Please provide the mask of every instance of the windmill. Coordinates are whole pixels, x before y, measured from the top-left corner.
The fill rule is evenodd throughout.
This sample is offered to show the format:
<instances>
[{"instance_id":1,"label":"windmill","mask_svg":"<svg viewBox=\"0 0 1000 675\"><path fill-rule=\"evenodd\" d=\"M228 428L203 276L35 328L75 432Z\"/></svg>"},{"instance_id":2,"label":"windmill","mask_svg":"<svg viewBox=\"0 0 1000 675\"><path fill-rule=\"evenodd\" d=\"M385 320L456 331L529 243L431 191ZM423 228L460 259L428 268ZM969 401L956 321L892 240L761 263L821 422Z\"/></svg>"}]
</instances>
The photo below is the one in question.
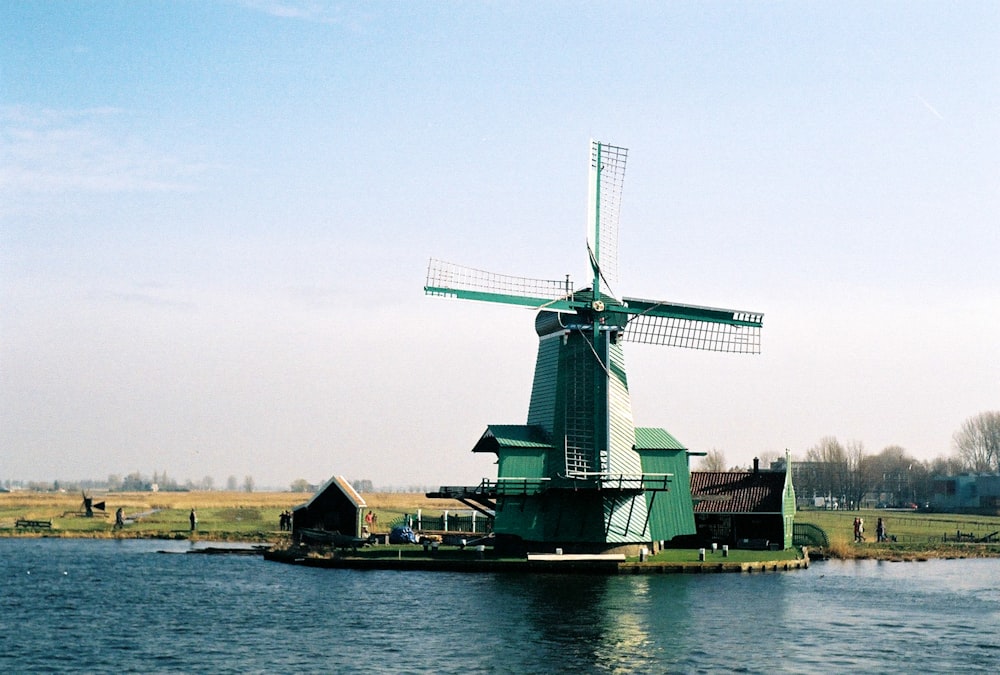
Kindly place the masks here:
<instances>
[{"instance_id":1,"label":"windmill","mask_svg":"<svg viewBox=\"0 0 1000 675\"><path fill-rule=\"evenodd\" d=\"M106 501L94 502L92 497L87 495L84 490L82 493L82 500L80 508L84 513L84 517L93 517L95 509L104 512L106 508Z\"/></svg>"},{"instance_id":2,"label":"windmill","mask_svg":"<svg viewBox=\"0 0 1000 675\"><path fill-rule=\"evenodd\" d=\"M627 297L618 293L617 225L628 150L591 140L588 202L587 251L591 275L590 286L575 290L570 279L542 280L495 274L433 259L429 262L425 294L517 305L538 309L535 322L539 345L526 425L490 425L472 451L497 453L498 475L496 482L485 481L474 492L488 498L495 514L494 530L500 542L548 551L560 546L575 551L609 551L694 533L687 450L664 429L634 426L622 347L623 341L735 353L759 353L762 314Z\"/></svg>"}]
</instances>

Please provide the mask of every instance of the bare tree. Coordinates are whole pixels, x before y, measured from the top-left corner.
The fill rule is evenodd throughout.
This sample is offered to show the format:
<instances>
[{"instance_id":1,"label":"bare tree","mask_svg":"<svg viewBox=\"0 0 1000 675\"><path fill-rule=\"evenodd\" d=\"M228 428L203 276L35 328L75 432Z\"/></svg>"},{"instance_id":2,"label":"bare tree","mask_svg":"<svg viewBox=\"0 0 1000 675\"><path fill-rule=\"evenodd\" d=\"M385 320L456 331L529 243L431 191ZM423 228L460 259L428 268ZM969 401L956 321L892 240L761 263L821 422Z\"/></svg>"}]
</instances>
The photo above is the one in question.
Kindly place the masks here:
<instances>
[{"instance_id":1,"label":"bare tree","mask_svg":"<svg viewBox=\"0 0 1000 675\"><path fill-rule=\"evenodd\" d=\"M877 455L871 458L868 473L870 477L870 489L879 493L879 498L894 505L910 503L916 499L914 480L923 474L925 470L919 462L908 455L905 449L898 445L890 445L885 448Z\"/></svg>"},{"instance_id":2,"label":"bare tree","mask_svg":"<svg viewBox=\"0 0 1000 675\"><path fill-rule=\"evenodd\" d=\"M774 462L778 460L784 460L784 453L773 451L765 451L758 454L760 468L769 469Z\"/></svg>"},{"instance_id":3,"label":"bare tree","mask_svg":"<svg viewBox=\"0 0 1000 675\"><path fill-rule=\"evenodd\" d=\"M1000 411L986 411L967 419L953 438L954 446L966 469L978 473L1000 472Z\"/></svg>"},{"instance_id":4,"label":"bare tree","mask_svg":"<svg viewBox=\"0 0 1000 675\"><path fill-rule=\"evenodd\" d=\"M844 490L850 504L855 508L860 508L865 494L871 489L875 482L875 478L869 468L871 464L871 458L867 456L862 441L848 441L844 451L846 462L846 481Z\"/></svg>"},{"instance_id":5,"label":"bare tree","mask_svg":"<svg viewBox=\"0 0 1000 675\"><path fill-rule=\"evenodd\" d=\"M701 468L703 471L714 472L721 472L726 470L726 462L724 454L722 451L715 449L711 449L701 461Z\"/></svg>"},{"instance_id":6,"label":"bare tree","mask_svg":"<svg viewBox=\"0 0 1000 675\"><path fill-rule=\"evenodd\" d=\"M842 507L846 506L849 471L847 451L844 447L835 437L830 436L822 439L819 444L807 451L807 460L813 464L811 474L812 490L820 496L837 498L840 502Z\"/></svg>"}]
</instances>

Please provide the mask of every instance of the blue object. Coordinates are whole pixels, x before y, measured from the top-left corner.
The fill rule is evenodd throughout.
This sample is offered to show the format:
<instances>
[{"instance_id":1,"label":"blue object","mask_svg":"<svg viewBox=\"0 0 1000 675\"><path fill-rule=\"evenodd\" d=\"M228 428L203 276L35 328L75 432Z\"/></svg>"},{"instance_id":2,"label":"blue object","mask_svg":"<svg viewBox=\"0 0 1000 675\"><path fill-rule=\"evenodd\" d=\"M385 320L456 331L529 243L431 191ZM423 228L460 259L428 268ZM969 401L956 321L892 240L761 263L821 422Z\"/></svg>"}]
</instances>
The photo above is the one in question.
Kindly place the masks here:
<instances>
[{"instance_id":1,"label":"blue object","mask_svg":"<svg viewBox=\"0 0 1000 675\"><path fill-rule=\"evenodd\" d=\"M414 544L418 543L417 537L413 530L408 526L399 526L393 528L389 535L389 544L403 544L410 543Z\"/></svg>"}]
</instances>

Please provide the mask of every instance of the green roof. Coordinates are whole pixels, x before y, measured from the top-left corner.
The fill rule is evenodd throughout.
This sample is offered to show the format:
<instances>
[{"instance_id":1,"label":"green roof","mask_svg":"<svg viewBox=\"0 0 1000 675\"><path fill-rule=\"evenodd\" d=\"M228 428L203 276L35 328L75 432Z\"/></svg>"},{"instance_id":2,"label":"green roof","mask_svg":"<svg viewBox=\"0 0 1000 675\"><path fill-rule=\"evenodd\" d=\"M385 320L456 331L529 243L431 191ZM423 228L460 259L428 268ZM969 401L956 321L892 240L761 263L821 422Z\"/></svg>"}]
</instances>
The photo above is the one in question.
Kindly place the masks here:
<instances>
[{"instance_id":1,"label":"green roof","mask_svg":"<svg viewBox=\"0 0 1000 675\"><path fill-rule=\"evenodd\" d=\"M660 428L649 428L637 427L635 430L635 450L684 450L686 449L680 442L664 429Z\"/></svg>"},{"instance_id":2,"label":"green roof","mask_svg":"<svg viewBox=\"0 0 1000 675\"><path fill-rule=\"evenodd\" d=\"M497 452L501 448L529 448L551 450L552 446L543 428L536 425L489 425L486 431L473 448L473 452Z\"/></svg>"}]
</instances>

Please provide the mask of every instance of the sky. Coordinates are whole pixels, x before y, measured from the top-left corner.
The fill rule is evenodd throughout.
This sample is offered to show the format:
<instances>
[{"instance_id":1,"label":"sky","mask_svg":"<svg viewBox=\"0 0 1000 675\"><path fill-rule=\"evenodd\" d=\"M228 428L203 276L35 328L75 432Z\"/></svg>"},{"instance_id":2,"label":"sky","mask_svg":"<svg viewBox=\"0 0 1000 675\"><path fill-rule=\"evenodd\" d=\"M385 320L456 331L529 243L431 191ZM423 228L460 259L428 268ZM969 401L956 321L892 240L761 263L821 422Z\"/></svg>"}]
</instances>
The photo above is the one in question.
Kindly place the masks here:
<instances>
[{"instance_id":1,"label":"sky","mask_svg":"<svg viewBox=\"0 0 1000 675\"><path fill-rule=\"evenodd\" d=\"M962 421L1000 405L1000 4L993 2L663 2L489 2L365 3L306 1L12 2L0 4L0 480L76 480L161 471L180 481L252 476L259 487L342 475L384 486L475 484L496 474L491 456L470 453L487 424L524 424L537 345L531 309L428 297L422 291L429 257L513 275L586 282L587 169L590 138L629 148L620 227L620 289L625 295L764 313L761 355L734 355L629 343L626 355L635 422L667 429L693 451L720 450L732 465L788 450L800 457L826 437L863 444L869 454L897 444L918 460L948 455Z\"/></svg>"}]
</instances>

